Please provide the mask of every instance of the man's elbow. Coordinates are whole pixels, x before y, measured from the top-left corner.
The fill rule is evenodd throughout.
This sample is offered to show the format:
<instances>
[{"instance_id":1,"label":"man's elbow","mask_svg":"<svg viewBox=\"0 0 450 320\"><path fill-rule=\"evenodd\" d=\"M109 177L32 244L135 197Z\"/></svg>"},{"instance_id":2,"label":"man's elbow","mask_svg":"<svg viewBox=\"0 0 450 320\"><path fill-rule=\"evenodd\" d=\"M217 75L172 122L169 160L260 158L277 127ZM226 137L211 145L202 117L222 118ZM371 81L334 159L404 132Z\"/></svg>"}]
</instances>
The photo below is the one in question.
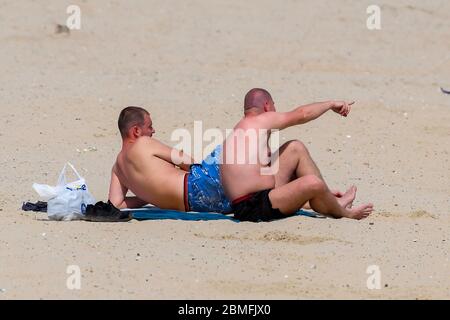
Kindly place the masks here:
<instances>
[{"instance_id":1,"label":"man's elbow","mask_svg":"<svg viewBox=\"0 0 450 320\"><path fill-rule=\"evenodd\" d=\"M311 117L311 115L309 111L304 109L299 109L296 115L296 124L303 124L309 121Z\"/></svg>"},{"instance_id":2,"label":"man's elbow","mask_svg":"<svg viewBox=\"0 0 450 320\"><path fill-rule=\"evenodd\" d=\"M113 206L119 209L122 209L127 208L125 201L120 201L122 202L116 201L113 199L109 199L109 200Z\"/></svg>"}]
</instances>

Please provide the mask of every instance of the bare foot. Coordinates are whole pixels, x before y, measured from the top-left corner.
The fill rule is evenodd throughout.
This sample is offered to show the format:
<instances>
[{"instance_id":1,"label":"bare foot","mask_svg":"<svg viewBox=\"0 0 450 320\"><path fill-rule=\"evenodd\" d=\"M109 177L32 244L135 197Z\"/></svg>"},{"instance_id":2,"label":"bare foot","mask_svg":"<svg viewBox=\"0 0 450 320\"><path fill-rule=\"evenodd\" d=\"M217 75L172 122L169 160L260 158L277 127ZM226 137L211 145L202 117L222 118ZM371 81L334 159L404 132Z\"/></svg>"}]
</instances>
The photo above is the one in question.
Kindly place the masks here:
<instances>
[{"instance_id":1,"label":"bare foot","mask_svg":"<svg viewBox=\"0 0 450 320\"><path fill-rule=\"evenodd\" d=\"M351 207L352 209L352 204L356 196L356 193L357 189L354 185L348 189L340 198L337 198L338 203L344 208L350 209Z\"/></svg>"},{"instance_id":2,"label":"bare foot","mask_svg":"<svg viewBox=\"0 0 450 320\"><path fill-rule=\"evenodd\" d=\"M344 216L351 219L356 219L358 220L366 218L372 213L373 209L373 204L369 203L369 204L360 205L360 206L353 208L347 209L348 214Z\"/></svg>"}]
</instances>

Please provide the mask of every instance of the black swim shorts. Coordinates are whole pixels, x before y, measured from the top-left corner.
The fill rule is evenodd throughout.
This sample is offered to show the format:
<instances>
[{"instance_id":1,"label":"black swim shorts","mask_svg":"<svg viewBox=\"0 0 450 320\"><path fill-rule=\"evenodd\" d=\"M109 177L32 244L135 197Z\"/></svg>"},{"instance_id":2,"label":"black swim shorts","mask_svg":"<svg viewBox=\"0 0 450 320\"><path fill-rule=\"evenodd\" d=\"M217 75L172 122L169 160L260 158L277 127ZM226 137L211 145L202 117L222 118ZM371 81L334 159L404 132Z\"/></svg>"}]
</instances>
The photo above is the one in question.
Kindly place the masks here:
<instances>
[{"instance_id":1,"label":"black swim shorts","mask_svg":"<svg viewBox=\"0 0 450 320\"><path fill-rule=\"evenodd\" d=\"M232 202L232 207L234 214L235 219L242 221L250 221L254 222L263 221L268 221L287 217L287 215L282 214L279 209L273 209L268 195L271 189L267 189L241 197L237 199Z\"/></svg>"}]
</instances>

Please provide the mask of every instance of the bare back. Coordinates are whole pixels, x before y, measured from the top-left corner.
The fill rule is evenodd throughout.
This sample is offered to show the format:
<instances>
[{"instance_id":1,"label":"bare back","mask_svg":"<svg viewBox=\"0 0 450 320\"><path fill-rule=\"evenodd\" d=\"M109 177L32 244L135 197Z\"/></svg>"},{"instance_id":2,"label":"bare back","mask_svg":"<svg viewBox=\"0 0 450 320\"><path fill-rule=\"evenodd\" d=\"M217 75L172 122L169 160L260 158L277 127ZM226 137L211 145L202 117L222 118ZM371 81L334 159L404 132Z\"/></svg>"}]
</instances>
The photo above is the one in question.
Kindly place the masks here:
<instances>
[{"instance_id":1,"label":"bare back","mask_svg":"<svg viewBox=\"0 0 450 320\"><path fill-rule=\"evenodd\" d=\"M258 116L244 117L235 127L232 134L228 136L224 143L224 151L223 163L221 166L221 175L222 181L226 195L232 200L236 199L247 194L275 187L275 177L271 174L267 174L270 165L269 161L270 151L268 147L269 131L265 127L264 121Z\"/></svg>"},{"instance_id":2,"label":"bare back","mask_svg":"<svg viewBox=\"0 0 450 320\"><path fill-rule=\"evenodd\" d=\"M176 167L171 163L165 160L160 155L161 148L169 148L153 138L143 136L138 139L128 148L124 149L118 154L116 162L113 167L113 172L117 177L123 189L132 191L138 198L162 208L179 210L184 211L184 176L186 172Z\"/></svg>"}]
</instances>

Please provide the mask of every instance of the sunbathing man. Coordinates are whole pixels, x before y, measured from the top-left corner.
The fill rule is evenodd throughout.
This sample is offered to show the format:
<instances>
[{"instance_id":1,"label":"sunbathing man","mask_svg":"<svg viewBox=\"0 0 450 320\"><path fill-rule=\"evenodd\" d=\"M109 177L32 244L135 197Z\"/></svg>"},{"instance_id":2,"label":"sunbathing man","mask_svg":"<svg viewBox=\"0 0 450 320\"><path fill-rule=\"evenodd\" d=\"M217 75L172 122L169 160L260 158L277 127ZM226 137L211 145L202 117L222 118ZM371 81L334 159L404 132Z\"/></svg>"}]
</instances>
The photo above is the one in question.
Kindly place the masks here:
<instances>
[{"instance_id":1,"label":"sunbathing man","mask_svg":"<svg viewBox=\"0 0 450 320\"><path fill-rule=\"evenodd\" d=\"M272 97L266 90L255 88L247 93L244 103L244 116L224 142L223 151L223 162L220 166L222 182L226 194L232 201L232 208L236 218L243 221L267 221L292 215L309 202L309 206L317 212L336 218L344 217L358 219L366 218L373 210L373 204L366 204L353 208L352 203L355 197L356 188L352 187L344 195L337 197L328 188L319 170L310 156L305 146L298 141L289 141L278 150L278 158L271 164L268 157L260 156L270 154L268 144L271 130L276 129L280 130L292 126L306 123L317 118L331 109L342 116L347 116L353 103L348 103L341 101L322 102L299 107L289 112L276 112ZM250 142L252 136L256 138L255 149Z\"/></svg>"},{"instance_id":2,"label":"sunbathing man","mask_svg":"<svg viewBox=\"0 0 450 320\"><path fill-rule=\"evenodd\" d=\"M138 107L126 107L119 115L118 125L122 138L122 148L112 169L109 193L109 199L113 205L119 208L136 208L150 203L164 209L171 209L185 211L231 213L231 203L225 195L220 179L219 164L221 160L221 144L200 164L194 164L191 157L175 150L153 138L154 131L150 115L145 109ZM282 155L289 155L289 161L280 161L286 168L283 172L289 171L297 149L297 144L291 144ZM178 166L174 164L173 154L178 156L177 162ZM136 196L127 196L128 189L132 191ZM335 191L336 196L341 196L341 192Z\"/></svg>"},{"instance_id":3,"label":"sunbathing man","mask_svg":"<svg viewBox=\"0 0 450 320\"><path fill-rule=\"evenodd\" d=\"M217 160L220 156L221 144L200 164L194 164L191 157L160 142L151 136L155 133L150 115L145 109L138 107L127 107L121 111L118 121L118 125L122 138L122 148L112 169L109 193L109 201L118 208L136 208L150 203L160 208L187 211L229 213L231 209L231 204L225 195L220 182L220 174ZM129 189L136 195L132 197L127 195Z\"/></svg>"}]
</instances>

